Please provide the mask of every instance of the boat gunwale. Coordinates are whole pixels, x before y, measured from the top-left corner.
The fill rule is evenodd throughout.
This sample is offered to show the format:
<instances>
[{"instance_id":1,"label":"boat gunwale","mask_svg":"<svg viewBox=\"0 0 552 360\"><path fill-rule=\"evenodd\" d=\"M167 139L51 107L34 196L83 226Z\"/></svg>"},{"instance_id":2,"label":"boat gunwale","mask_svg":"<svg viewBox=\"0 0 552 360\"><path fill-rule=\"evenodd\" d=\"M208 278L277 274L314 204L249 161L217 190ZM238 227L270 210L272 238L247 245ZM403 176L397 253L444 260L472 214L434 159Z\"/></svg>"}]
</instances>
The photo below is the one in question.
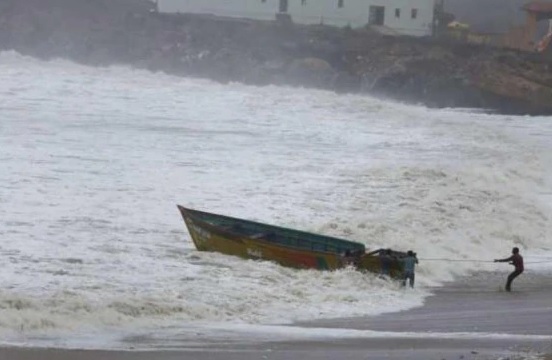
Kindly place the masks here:
<instances>
[{"instance_id":1,"label":"boat gunwale","mask_svg":"<svg viewBox=\"0 0 552 360\"><path fill-rule=\"evenodd\" d=\"M313 241L313 243L323 243L322 239L336 241L341 244L346 248L350 245L354 246L358 249L349 249L358 251L361 250L365 253L366 249L365 245L361 243L334 237L307 232L259 222L231 217L187 208L177 205L183 216L188 216L191 220L195 222L199 221L203 225L205 225L219 233L230 235L239 239L227 239L233 241L239 240L243 242L245 239L272 246L273 247L279 247L289 249L296 251L321 254L326 255L333 255L338 256L342 254L334 251L324 251L291 246L285 244L277 243L261 238L252 238L247 236L242 233L222 228L211 223L201 218L205 215L209 217L222 218L233 222L251 224L265 228L274 229L277 231L290 232L300 235L306 235L314 238L319 241Z\"/></svg>"}]
</instances>

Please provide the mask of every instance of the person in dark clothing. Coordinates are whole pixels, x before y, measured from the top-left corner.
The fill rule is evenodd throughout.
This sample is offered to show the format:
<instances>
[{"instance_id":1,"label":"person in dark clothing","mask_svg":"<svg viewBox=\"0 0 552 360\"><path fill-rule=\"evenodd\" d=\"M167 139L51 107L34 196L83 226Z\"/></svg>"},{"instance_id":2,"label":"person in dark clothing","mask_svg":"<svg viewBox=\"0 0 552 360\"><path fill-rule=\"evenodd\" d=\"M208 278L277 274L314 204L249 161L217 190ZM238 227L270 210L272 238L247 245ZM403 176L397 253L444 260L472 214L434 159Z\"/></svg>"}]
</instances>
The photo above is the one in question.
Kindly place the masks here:
<instances>
[{"instance_id":1,"label":"person in dark clothing","mask_svg":"<svg viewBox=\"0 0 552 360\"><path fill-rule=\"evenodd\" d=\"M345 251L341 256L342 267L346 267L354 264L354 259L350 250L345 250Z\"/></svg>"},{"instance_id":2,"label":"person in dark clothing","mask_svg":"<svg viewBox=\"0 0 552 360\"><path fill-rule=\"evenodd\" d=\"M515 269L512 273L508 276L505 288L506 291L511 291L511 287L512 281L524 271L524 267L523 258L519 253L519 248L515 247L512 250L512 256L504 259L495 259L494 262L510 262L510 264L514 265Z\"/></svg>"},{"instance_id":3,"label":"person in dark clothing","mask_svg":"<svg viewBox=\"0 0 552 360\"><path fill-rule=\"evenodd\" d=\"M390 276L391 267L393 262L392 251L391 249L387 249L380 252L380 259L381 265L380 263L381 275L384 276Z\"/></svg>"}]
</instances>

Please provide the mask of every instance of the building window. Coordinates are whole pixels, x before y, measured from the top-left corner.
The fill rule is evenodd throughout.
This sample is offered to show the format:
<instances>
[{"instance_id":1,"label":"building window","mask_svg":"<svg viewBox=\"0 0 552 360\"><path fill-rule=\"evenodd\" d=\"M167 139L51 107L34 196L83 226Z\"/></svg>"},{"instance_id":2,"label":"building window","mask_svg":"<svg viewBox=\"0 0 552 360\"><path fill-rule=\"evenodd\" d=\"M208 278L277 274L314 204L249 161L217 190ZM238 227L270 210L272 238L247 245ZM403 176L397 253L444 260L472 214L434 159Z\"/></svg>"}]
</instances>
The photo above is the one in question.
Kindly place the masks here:
<instances>
[{"instance_id":1,"label":"building window","mask_svg":"<svg viewBox=\"0 0 552 360\"><path fill-rule=\"evenodd\" d=\"M418 14L418 9L414 8L415 9L412 9L411 13L411 17L412 19L416 19Z\"/></svg>"},{"instance_id":2,"label":"building window","mask_svg":"<svg viewBox=\"0 0 552 360\"><path fill-rule=\"evenodd\" d=\"M302 6L306 6L307 2L307 0L301 0L301 4Z\"/></svg>"},{"instance_id":3,"label":"building window","mask_svg":"<svg viewBox=\"0 0 552 360\"><path fill-rule=\"evenodd\" d=\"M396 8L395 11L395 16L396 18L400 18L401 10L398 8Z\"/></svg>"},{"instance_id":4,"label":"building window","mask_svg":"<svg viewBox=\"0 0 552 360\"><path fill-rule=\"evenodd\" d=\"M266 3L267 0L261 0L261 3Z\"/></svg>"},{"instance_id":5,"label":"building window","mask_svg":"<svg viewBox=\"0 0 552 360\"><path fill-rule=\"evenodd\" d=\"M344 0L338 0L338 8L343 8L344 6Z\"/></svg>"}]
</instances>

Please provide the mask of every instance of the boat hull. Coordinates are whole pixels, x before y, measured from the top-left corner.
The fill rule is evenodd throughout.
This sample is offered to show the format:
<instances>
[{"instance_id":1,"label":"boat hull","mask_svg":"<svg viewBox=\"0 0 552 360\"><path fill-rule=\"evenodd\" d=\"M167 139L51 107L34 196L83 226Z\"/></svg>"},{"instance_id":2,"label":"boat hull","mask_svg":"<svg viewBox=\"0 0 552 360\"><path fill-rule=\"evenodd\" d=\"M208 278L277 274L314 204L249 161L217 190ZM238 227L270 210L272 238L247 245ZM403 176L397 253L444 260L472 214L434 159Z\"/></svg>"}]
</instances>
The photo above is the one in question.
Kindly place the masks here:
<instances>
[{"instance_id":1,"label":"boat hull","mask_svg":"<svg viewBox=\"0 0 552 360\"><path fill-rule=\"evenodd\" d=\"M341 253L335 252L296 248L273 243L267 234L282 231L294 231L269 225L256 223L221 216L227 224L229 219L239 224L253 224L257 227L261 226L263 231L255 235L243 234L232 227L213 224L212 218L218 215L201 212L178 206L193 242L197 250L216 252L248 259L273 261L283 266L304 269L333 270L352 265L358 269L378 273L382 270L381 257L363 253L358 255L353 261L347 261ZM398 260L391 264L390 275L396 278L402 276L402 266ZM355 244L359 249L364 247L360 244L347 242L346 245ZM298 234L305 234L305 236L317 236L315 235L297 231ZM204 219L204 214L210 215L208 220ZM335 239L337 243L343 240Z\"/></svg>"}]
</instances>

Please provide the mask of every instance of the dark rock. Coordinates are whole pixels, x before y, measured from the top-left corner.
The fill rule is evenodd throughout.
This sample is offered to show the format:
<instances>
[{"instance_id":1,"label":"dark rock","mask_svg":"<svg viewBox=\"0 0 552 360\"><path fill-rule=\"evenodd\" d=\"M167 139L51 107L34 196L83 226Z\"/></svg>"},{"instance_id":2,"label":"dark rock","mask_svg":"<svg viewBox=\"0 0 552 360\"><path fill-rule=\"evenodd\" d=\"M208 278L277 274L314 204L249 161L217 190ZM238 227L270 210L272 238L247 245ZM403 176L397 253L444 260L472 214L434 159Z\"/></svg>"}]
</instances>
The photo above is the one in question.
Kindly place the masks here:
<instances>
[{"instance_id":1,"label":"dark rock","mask_svg":"<svg viewBox=\"0 0 552 360\"><path fill-rule=\"evenodd\" d=\"M285 71L285 76L292 85L305 86L326 88L330 87L332 81L336 75L336 73L330 64L325 60L317 58L304 58L293 60L287 67Z\"/></svg>"}]
</instances>

